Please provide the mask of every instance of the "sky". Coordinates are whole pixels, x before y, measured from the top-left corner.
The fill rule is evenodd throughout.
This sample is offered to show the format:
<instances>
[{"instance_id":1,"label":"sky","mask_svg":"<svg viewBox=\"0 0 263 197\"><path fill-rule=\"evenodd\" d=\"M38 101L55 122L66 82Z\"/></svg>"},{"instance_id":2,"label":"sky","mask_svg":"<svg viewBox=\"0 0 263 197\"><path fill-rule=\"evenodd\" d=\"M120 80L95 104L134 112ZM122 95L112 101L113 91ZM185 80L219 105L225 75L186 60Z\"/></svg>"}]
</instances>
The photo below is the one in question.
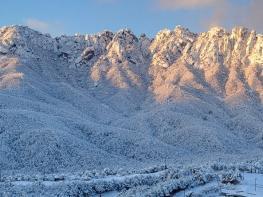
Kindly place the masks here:
<instances>
[{"instance_id":1,"label":"sky","mask_svg":"<svg viewBox=\"0 0 263 197\"><path fill-rule=\"evenodd\" d=\"M263 24L261 21L263 17L263 0L0 0L0 26L15 25L25 25L45 33L49 33L53 36L58 36L62 34L72 35L76 33L85 34L91 34L106 30L117 31L124 28L128 28L138 35L145 32L148 36L152 37L159 31L164 28L173 29L178 25L186 27L195 32L207 31L211 26L221 26L229 29L235 26L245 26L251 29L256 29L259 33L263 33Z\"/></svg>"}]
</instances>

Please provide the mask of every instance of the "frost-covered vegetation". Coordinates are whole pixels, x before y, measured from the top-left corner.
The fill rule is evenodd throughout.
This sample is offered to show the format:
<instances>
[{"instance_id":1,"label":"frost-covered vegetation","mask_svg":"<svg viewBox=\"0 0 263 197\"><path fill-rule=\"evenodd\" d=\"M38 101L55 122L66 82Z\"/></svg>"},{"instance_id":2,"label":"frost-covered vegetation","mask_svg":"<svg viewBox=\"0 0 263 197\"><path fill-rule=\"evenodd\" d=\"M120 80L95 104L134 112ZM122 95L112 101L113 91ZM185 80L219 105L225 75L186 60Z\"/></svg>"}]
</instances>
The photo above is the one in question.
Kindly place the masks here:
<instances>
[{"instance_id":1,"label":"frost-covered vegetation","mask_svg":"<svg viewBox=\"0 0 263 197\"><path fill-rule=\"evenodd\" d=\"M105 169L101 171L94 170L92 171L81 171L73 173L55 174L39 174L31 175L25 174L7 175L3 175L0 184L0 194L3 195L15 194L20 195L25 194L29 196L93 196L106 194L113 191L119 196L171 196L179 194L183 192L190 196L196 188L207 185L211 185L208 189L201 192L213 193L215 196L231 185L236 185L241 183L244 179L244 173L259 172L263 169L263 162L250 161L239 164L230 164L217 163L207 164L203 166L193 166L185 167L181 166L175 167L160 166L139 170L115 170Z\"/></svg>"}]
</instances>

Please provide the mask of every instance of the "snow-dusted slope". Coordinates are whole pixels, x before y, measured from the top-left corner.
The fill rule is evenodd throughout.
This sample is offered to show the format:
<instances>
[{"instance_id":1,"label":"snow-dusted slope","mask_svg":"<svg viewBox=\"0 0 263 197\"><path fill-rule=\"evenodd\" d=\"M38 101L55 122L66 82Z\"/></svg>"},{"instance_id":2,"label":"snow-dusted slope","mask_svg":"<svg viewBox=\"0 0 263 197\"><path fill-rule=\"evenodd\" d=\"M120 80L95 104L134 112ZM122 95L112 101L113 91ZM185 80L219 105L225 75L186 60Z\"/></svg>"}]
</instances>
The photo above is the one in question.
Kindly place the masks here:
<instances>
[{"instance_id":1,"label":"snow-dusted slope","mask_svg":"<svg viewBox=\"0 0 263 197\"><path fill-rule=\"evenodd\" d=\"M184 28L178 27L173 30L162 30L153 40L144 35L137 37L129 30L125 29L115 33L107 31L94 35L64 36L53 38L23 26L13 26L0 28L0 123L1 155L0 163L4 169L32 169L50 171L65 169L116 167L133 167L166 162L174 163L181 162L212 160L220 157L226 159L232 158L239 159L261 155L263 143L263 36L245 28L236 28L229 32L217 27L205 33L195 34Z\"/></svg>"}]
</instances>

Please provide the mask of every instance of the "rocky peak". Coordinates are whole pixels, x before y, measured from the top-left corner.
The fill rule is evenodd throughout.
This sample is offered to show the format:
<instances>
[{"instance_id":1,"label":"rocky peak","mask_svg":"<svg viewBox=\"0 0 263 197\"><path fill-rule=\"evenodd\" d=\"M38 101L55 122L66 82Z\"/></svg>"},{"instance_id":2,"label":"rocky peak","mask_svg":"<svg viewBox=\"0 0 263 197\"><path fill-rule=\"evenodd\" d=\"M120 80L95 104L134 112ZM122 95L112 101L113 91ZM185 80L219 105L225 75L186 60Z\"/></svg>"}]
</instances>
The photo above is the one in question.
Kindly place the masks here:
<instances>
[{"instance_id":1,"label":"rocky peak","mask_svg":"<svg viewBox=\"0 0 263 197\"><path fill-rule=\"evenodd\" d=\"M245 39L250 33L248 28L243 27L239 26L240 27L236 27L232 29L232 33L231 33L233 38L238 39Z\"/></svg>"},{"instance_id":2,"label":"rocky peak","mask_svg":"<svg viewBox=\"0 0 263 197\"><path fill-rule=\"evenodd\" d=\"M86 35L64 36L54 38L22 26L2 27L0 33L0 54L5 54L10 53L28 59L36 57L42 59L44 50L48 59L49 54L57 57L67 65L72 68L77 68L82 66L90 71L92 81L99 81L103 79L111 81L114 86L125 88L137 86L142 86L145 82L146 76L150 75L152 80L151 91L161 94L160 98L164 99L171 96L177 99L179 89L188 86L203 92L212 92L223 97L232 96L238 94L247 95L247 92L253 92L262 99L263 95L262 91L263 37L262 35L243 27L236 27L230 32L220 27L211 28L208 32L197 34L191 32L186 28L178 26L173 30L164 29L158 33L154 39L150 39L145 35L138 37L128 29L124 29L114 33L107 31L93 35ZM164 97L162 92L166 92Z\"/></svg>"},{"instance_id":3,"label":"rocky peak","mask_svg":"<svg viewBox=\"0 0 263 197\"><path fill-rule=\"evenodd\" d=\"M149 53L148 50L150 44L150 40L146 36L142 36L139 38L136 37L133 32L128 29L124 29L117 32L114 36L110 43L108 44L107 49L100 57L93 66L91 70L91 75L92 79L96 81L107 80L111 84L116 87L122 88L135 87L140 87L144 84L143 80L147 71L147 63Z\"/></svg>"},{"instance_id":4,"label":"rocky peak","mask_svg":"<svg viewBox=\"0 0 263 197\"><path fill-rule=\"evenodd\" d=\"M115 34L115 35L113 39L113 41L120 41L126 43L131 44L135 42L138 42L138 39L133 32L129 29L123 29L119 31Z\"/></svg>"},{"instance_id":5,"label":"rocky peak","mask_svg":"<svg viewBox=\"0 0 263 197\"><path fill-rule=\"evenodd\" d=\"M0 33L0 47L6 49L9 53L18 55L24 58L31 58L35 57L40 56L41 52L39 51L42 50L54 51L56 47L55 48L55 43L53 38L48 34L43 34L34 30L31 29L25 26L19 26L15 25L17 26L13 26L1 28Z\"/></svg>"},{"instance_id":6,"label":"rocky peak","mask_svg":"<svg viewBox=\"0 0 263 197\"><path fill-rule=\"evenodd\" d=\"M167 68L173 64L177 60L185 53L190 49L192 44L196 38L196 34L192 33L187 29L180 26L177 26L174 31L173 31L166 29L159 32L150 47L151 52L153 55L152 65L158 65L164 68Z\"/></svg>"}]
</instances>

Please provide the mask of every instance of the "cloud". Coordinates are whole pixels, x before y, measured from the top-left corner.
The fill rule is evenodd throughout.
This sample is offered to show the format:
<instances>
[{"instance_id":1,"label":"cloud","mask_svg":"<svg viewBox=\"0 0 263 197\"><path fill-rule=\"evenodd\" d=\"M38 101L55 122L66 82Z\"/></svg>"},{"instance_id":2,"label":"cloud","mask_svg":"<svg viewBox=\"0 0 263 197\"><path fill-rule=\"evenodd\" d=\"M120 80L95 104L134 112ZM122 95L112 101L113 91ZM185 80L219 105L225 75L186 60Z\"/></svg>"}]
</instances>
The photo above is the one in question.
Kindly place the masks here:
<instances>
[{"instance_id":1,"label":"cloud","mask_svg":"<svg viewBox=\"0 0 263 197\"><path fill-rule=\"evenodd\" d=\"M180 9L194 9L202 7L210 6L216 3L218 0L158 0L158 5L163 9L171 9L175 10ZM220 1L222 0L219 0Z\"/></svg>"},{"instance_id":2,"label":"cloud","mask_svg":"<svg viewBox=\"0 0 263 197\"><path fill-rule=\"evenodd\" d=\"M262 23L263 15L263 11L262 13L263 7L263 1L261 0L251 0L248 7L244 8L244 7L240 10L241 11L237 13L236 12L234 17L239 20L238 22L242 25L246 26L250 28L255 29L263 33L263 21Z\"/></svg>"},{"instance_id":3,"label":"cloud","mask_svg":"<svg viewBox=\"0 0 263 197\"><path fill-rule=\"evenodd\" d=\"M263 1L261 0L251 0L245 5L236 4L229 0L224 0L226 1L220 1L220 3L216 4L215 5L213 9L213 15L210 20L207 20L207 25L210 26L216 25L233 27L234 26L243 26L247 27L251 29L255 29L258 31L263 32L263 25L262 21L263 17Z\"/></svg>"},{"instance_id":4,"label":"cloud","mask_svg":"<svg viewBox=\"0 0 263 197\"><path fill-rule=\"evenodd\" d=\"M255 29L260 32L263 32L263 25L262 21L263 17L263 0L247 0L247 3L230 0L156 0L158 5L159 9L164 10L176 11L179 10L200 10L201 8L205 8L210 9L212 15L208 18L204 19L200 19L200 24L204 25L207 28L213 26L223 26L231 28L234 26L245 26L252 29Z\"/></svg>"},{"instance_id":5,"label":"cloud","mask_svg":"<svg viewBox=\"0 0 263 197\"><path fill-rule=\"evenodd\" d=\"M29 18L31 19L27 19L25 23L27 26L33 29L44 32L48 32L50 28L50 25L46 22L35 19Z\"/></svg>"},{"instance_id":6,"label":"cloud","mask_svg":"<svg viewBox=\"0 0 263 197\"><path fill-rule=\"evenodd\" d=\"M47 22L32 18L28 18L30 19L25 20L24 24L29 27L35 30L45 33L49 33L53 35L58 35L62 34L62 29L63 29L61 24L59 23L52 22L52 23Z\"/></svg>"},{"instance_id":7,"label":"cloud","mask_svg":"<svg viewBox=\"0 0 263 197\"><path fill-rule=\"evenodd\" d=\"M110 4L115 3L119 0L94 0L97 1L98 3L105 4Z\"/></svg>"}]
</instances>

